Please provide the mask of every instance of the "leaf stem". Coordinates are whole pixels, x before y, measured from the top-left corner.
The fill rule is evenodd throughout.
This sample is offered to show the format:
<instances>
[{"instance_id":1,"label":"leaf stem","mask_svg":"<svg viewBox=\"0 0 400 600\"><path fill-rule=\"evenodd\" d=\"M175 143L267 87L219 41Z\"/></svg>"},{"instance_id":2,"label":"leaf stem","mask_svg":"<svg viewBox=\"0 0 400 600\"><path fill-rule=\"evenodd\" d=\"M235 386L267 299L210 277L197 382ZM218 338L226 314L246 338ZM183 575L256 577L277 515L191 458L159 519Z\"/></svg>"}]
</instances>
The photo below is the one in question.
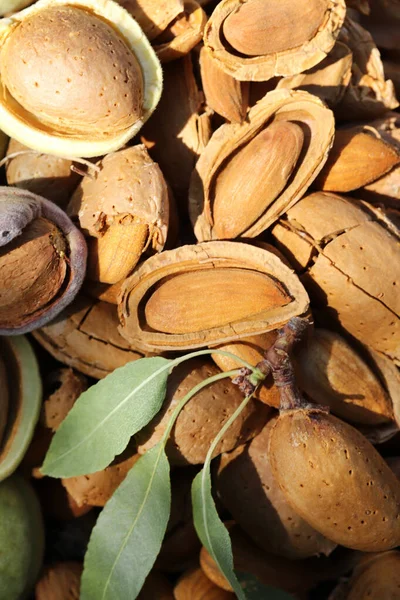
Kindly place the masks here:
<instances>
[{"instance_id":1,"label":"leaf stem","mask_svg":"<svg viewBox=\"0 0 400 600\"><path fill-rule=\"evenodd\" d=\"M230 371L224 372L210 377L193 387L180 401L175 408L171 416L166 429L161 440L161 444L164 446L166 444L172 429L180 412L188 401L198 392L205 387L219 380L237 375L241 371L237 369Z\"/></svg>"}]
</instances>

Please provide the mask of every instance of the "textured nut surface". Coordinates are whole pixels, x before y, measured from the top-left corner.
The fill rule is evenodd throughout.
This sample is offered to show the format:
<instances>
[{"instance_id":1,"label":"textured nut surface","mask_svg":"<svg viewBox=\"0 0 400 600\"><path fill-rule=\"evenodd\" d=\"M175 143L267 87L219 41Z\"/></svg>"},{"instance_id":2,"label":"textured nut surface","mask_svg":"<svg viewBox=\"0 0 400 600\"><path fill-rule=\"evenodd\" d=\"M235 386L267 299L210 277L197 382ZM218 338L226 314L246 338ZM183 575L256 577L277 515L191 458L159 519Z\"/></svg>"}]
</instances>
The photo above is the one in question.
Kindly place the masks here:
<instances>
[{"instance_id":1,"label":"textured nut surface","mask_svg":"<svg viewBox=\"0 0 400 600\"><path fill-rule=\"evenodd\" d=\"M300 516L321 533L339 544L351 548L370 552L388 550L400 544L400 482L383 459L363 435L351 426L331 415L315 410L300 409L282 413L272 429L269 448L272 471L288 501Z\"/></svg>"},{"instance_id":2,"label":"textured nut surface","mask_svg":"<svg viewBox=\"0 0 400 600\"><path fill-rule=\"evenodd\" d=\"M58 132L103 137L128 128L141 118L143 111L143 78L140 66L136 58L124 41L111 26L86 10L73 6L47 7L25 19L11 32L0 52L0 66L4 83L12 96L21 106L44 125ZM43 56L49 57L45 62Z\"/></svg>"},{"instance_id":3,"label":"textured nut surface","mask_svg":"<svg viewBox=\"0 0 400 600\"><path fill-rule=\"evenodd\" d=\"M211 443L223 425L243 400L243 396L239 389L228 379L211 384L197 393L186 405L180 413L167 444L167 454L174 464L199 464L203 463ZM209 377L218 374L219 370L212 364L198 358L181 365L174 369L168 381L167 396L160 414L138 434L138 452L143 453L155 445L162 437L172 412L180 399L195 386ZM233 448L256 435L261 429L269 415L269 408L257 401L251 401L229 429L215 450L214 456Z\"/></svg>"},{"instance_id":4,"label":"textured nut surface","mask_svg":"<svg viewBox=\"0 0 400 600\"><path fill-rule=\"evenodd\" d=\"M230 453L223 454L219 466L216 488L223 503L243 530L262 548L266 551L293 559L304 558L320 554L329 555L337 545L322 535L299 516L288 503L271 470L268 449L271 431L276 419L273 419L266 424L261 432L245 446L240 447Z\"/></svg>"},{"instance_id":5,"label":"textured nut surface","mask_svg":"<svg viewBox=\"0 0 400 600\"><path fill-rule=\"evenodd\" d=\"M348 584L349 590L345 600L363 600L368 597L373 598L391 599L395 600L399 593L400 583L399 567L400 565L400 554L397 550L374 555L369 559L364 560L355 570Z\"/></svg>"}]
</instances>

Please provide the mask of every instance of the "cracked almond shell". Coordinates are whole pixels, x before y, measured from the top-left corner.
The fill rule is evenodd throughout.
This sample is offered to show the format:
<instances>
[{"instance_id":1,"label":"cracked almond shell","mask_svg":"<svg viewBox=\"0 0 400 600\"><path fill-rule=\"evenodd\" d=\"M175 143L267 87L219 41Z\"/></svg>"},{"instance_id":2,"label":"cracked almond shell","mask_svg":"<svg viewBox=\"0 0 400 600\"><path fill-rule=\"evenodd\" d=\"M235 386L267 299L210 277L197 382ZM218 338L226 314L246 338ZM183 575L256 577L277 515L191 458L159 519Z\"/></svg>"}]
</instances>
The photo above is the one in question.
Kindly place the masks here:
<instances>
[{"instance_id":1,"label":"cracked almond shell","mask_svg":"<svg viewBox=\"0 0 400 600\"><path fill-rule=\"evenodd\" d=\"M388 356L399 364L400 358L400 297L398 290L400 283L400 250L398 236L366 203L332 194L319 192L305 197L271 230L278 245L298 271L302 272L301 278L313 299L314 307L323 310L359 341Z\"/></svg>"},{"instance_id":2,"label":"cracked almond shell","mask_svg":"<svg viewBox=\"0 0 400 600\"><path fill-rule=\"evenodd\" d=\"M400 582L400 552L396 551L389 551L364 558L356 568L353 573L348 583L347 595L345 596L345 600L365 600L366 598L388 600L394 600L399 596Z\"/></svg>"},{"instance_id":3,"label":"cracked almond shell","mask_svg":"<svg viewBox=\"0 0 400 600\"><path fill-rule=\"evenodd\" d=\"M203 464L210 446L222 426L226 422L243 400L243 396L239 389L228 378L213 383L198 392L182 409L171 433L166 448L169 459L176 465ZM143 454L158 443L163 435L173 411L180 400L197 385L211 376L217 375L220 371L215 365L201 357L175 367L168 381L166 398L161 411L136 437L138 444L138 453ZM231 450L259 433L270 413L270 408L255 400L251 400L229 429L216 448L213 456L217 456L223 452Z\"/></svg>"},{"instance_id":4,"label":"cracked almond shell","mask_svg":"<svg viewBox=\"0 0 400 600\"><path fill-rule=\"evenodd\" d=\"M248 112L247 119L243 124L223 124L213 135L200 156L192 175L189 193L189 211L195 234L199 241L218 239L232 239L236 237L255 237L267 228L300 199L316 177L327 159L334 138L334 115L319 98L303 91L277 90L269 93Z\"/></svg>"},{"instance_id":5,"label":"cracked almond shell","mask_svg":"<svg viewBox=\"0 0 400 600\"><path fill-rule=\"evenodd\" d=\"M283 411L275 423L270 436L269 452L272 470L288 502L297 513L319 532L339 544L349 548L369 552L388 550L400 545L400 482L381 456L359 431L337 418L318 409L307 408Z\"/></svg>"},{"instance_id":6,"label":"cracked almond shell","mask_svg":"<svg viewBox=\"0 0 400 600\"><path fill-rule=\"evenodd\" d=\"M183 246L175 250L164 252L145 261L124 283L118 308L121 325L119 329L122 335L138 348L150 351L197 348L235 340L275 329L285 323L292 317L306 313L309 304L307 295L297 276L275 255L267 250L236 242L211 242L190 246ZM207 300L207 296L212 300L212 307Z\"/></svg>"},{"instance_id":7,"label":"cracked almond shell","mask_svg":"<svg viewBox=\"0 0 400 600\"><path fill-rule=\"evenodd\" d=\"M294 75L312 67L324 59L334 44L345 16L346 8L344 0L295 0L285 0L280 2L268 3L263 0L222 0L212 14L206 26L204 36L204 44L211 51L223 70L239 80L265 81L273 77ZM296 29L292 27L296 21Z\"/></svg>"},{"instance_id":8,"label":"cracked almond shell","mask_svg":"<svg viewBox=\"0 0 400 600\"><path fill-rule=\"evenodd\" d=\"M267 423L259 434L247 444L221 456L216 483L216 489L222 502L239 525L253 540L261 548L268 552L293 559L305 558L320 554L329 555L337 546L314 529L295 512L287 502L271 470L268 452L270 433L275 421L273 418Z\"/></svg>"},{"instance_id":9,"label":"cracked almond shell","mask_svg":"<svg viewBox=\"0 0 400 600\"><path fill-rule=\"evenodd\" d=\"M67 157L100 156L119 149L136 134L155 108L161 95L162 83L161 67L154 52L139 26L127 11L111 0L40 0L32 6L0 22L0 55L2 94L0 101L0 127L9 135L29 147L49 154ZM73 38L65 34L72 28L81 33ZM67 60L71 54L75 60Z\"/></svg>"}]
</instances>

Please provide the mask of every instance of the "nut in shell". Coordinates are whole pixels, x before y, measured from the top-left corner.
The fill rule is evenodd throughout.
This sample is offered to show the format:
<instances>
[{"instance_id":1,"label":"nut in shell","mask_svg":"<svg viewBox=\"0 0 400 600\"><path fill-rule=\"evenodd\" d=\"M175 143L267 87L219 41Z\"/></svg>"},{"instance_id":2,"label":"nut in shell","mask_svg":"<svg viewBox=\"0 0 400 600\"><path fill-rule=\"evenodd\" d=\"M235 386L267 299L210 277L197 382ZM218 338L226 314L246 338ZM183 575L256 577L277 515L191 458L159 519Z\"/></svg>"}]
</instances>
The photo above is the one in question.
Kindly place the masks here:
<instances>
[{"instance_id":1,"label":"nut in shell","mask_svg":"<svg viewBox=\"0 0 400 600\"><path fill-rule=\"evenodd\" d=\"M154 110L161 94L162 78L159 62L138 24L121 6L111 0L40 0L29 8L0 23L0 49L1 83L4 91L0 103L0 127L12 137L32 148L47 153L65 157L100 156L120 148L135 135ZM77 35L69 35L72 28Z\"/></svg>"}]
</instances>

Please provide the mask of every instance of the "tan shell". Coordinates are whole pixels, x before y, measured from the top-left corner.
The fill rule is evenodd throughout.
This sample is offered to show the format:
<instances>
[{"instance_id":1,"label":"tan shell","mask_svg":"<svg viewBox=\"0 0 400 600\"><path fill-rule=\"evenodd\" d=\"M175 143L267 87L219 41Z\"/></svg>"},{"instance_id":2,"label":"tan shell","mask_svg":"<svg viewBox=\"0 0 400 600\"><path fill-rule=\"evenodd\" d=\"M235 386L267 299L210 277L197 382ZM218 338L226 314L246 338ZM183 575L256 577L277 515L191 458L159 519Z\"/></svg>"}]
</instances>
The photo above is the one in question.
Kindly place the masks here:
<instances>
[{"instance_id":1,"label":"tan shell","mask_svg":"<svg viewBox=\"0 0 400 600\"><path fill-rule=\"evenodd\" d=\"M294 273L273 254L263 249L235 242L211 242L190 246L183 246L175 250L162 253L147 260L125 282L119 306L122 335L137 347L152 350L193 348L224 343L275 329L295 315L304 314L308 308L308 297ZM234 322L226 323L234 312L223 310L227 307L222 302L231 292L229 285L230 280L240 284L240 269L243 269L243 281L249 278L260 283L261 288L271 286L271 299L259 297L260 305L271 307L252 314L246 312L246 296L236 294L232 304L235 314L242 314ZM170 325L189 323L193 324L193 330L182 333L170 333L149 330L141 306L145 296L146 307L152 299L157 299L152 304L154 314L167 315L170 307L175 304L170 317ZM204 276L208 285L212 279L214 287L213 293L218 295L219 302L209 311L204 294L210 290L197 289ZM173 288L179 277L185 277L186 287ZM164 303L163 296L164 283L168 286ZM257 298L252 298L251 306L257 307ZM146 297L150 289L155 294ZM206 322L210 324L208 328L202 326Z\"/></svg>"},{"instance_id":2,"label":"tan shell","mask_svg":"<svg viewBox=\"0 0 400 600\"><path fill-rule=\"evenodd\" d=\"M226 591L217 586L209 579L206 576L200 568L195 568L184 573L177 582L174 589L174 596L175 600L188 600L189 598L192 600L234 600L236 596L231 592Z\"/></svg>"},{"instance_id":3,"label":"tan shell","mask_svg":"<svg viewBox=\"0 0 400 600\"><path fill-rule=\"evenodd\" d=\"M103 507L110 498L139 458L139 454L133 454L128 450L122 455L116 458L110 466L103 470L83 476L67 478L62 479L62 484L79 507L87 505Z\"/></svg>"},{"instance_id":4,"label":"tan shell","mask_svg":"<svg viewBox=\"0 0 400 600\"><path fill-rule=\"evenodd\" d=\"M83 566L80 562L59 562L45 568L44 573L36 585L35 592L35 596L36 600L56 600L67 599L66 593L68 590L68 600L79 600L80 582Z\"/></svg>"},{"instance_id":5,"label":"tan shell","mask_svg":"<svg viewBox=\"0 0 400 600\"><path fill-rule=\"evenodd\" d=\"M41 0L9 19L2 19L0 23L0 62L2 66L1 80L5 91L0 102L0 126L7 134L30 147L46 153L67 157L88 156L100 156L118 149L134 136L155 109L161 93L162 77L159 63L150 45L136 21L118 4L109 0ZM72 39L63 33L68 24L56 16L62 14L71 21L71 26L80 30L81 34ZM75 61L66 61L67 49L60 53L60 43L67 44L77 58L82 69L76 70ZM43 54L38 55L36 49L38 43L44 52L53 57L43 67ZM21 56L27 64L14 70L15 59ZM101 68L95 68L97 62L92 58L97 52ZM126 78L137 83L133 87L124 82ZM34 30L43 21L39 34ZM109 51L110 43L114 50L114 56ZM85 77L84 85L80 77Z\"/></svg>"},{"instance_id":6,"label":"tan shell","mask_svg":"<svg viewBox=\"0 0 400 600\"><path fill-rule=\"evenodd\" d=\"M370 552L388 550L400 544L400 482L371 444L354 428L333 416L315 409L299 409L282 412L271 432L269 448L272 471L289 503L310 525L337 543L350 548Z\"/></svg>"},{"instance_id":7,"label":"tan shell","mask_svg":"<svg viewBox=\"0 0 400 600\"><path fill-rule=\"evenodd\" d=\"M350 120L358 120L375 118L383 114L387 111L396 108L399 104L396 97L392 81L386 80L380 54L370 33L360 25L347 16L338 39L347 46L353 53L352 79L339 106L336 107L335 114L339 119Z\"/></svg>"},{"instance_id":8,"label":"tan shell","mask_svg":"<svg viewBox=\"0 0 400 600\"><path fill-rule=\"evenodd\" d=\"M301 91L278 90L269 93L249 111L246 122L242 125L236 124L224 124L214 133L199 159L193 172L189 194L189 204L190 216L196 236L199 241L219 239L214 227L216 220L214 212L215 188L219 175L223 172L224 166L238 150L243 150L261 131L268 132L268 125L275 123L288 126L302 126L304 137L302 154L295 165L292 175L276 198L271 201L259 198L259 216L250 221L245 218L246 197L242 198L243 207L232 206L232 211L239 211L242 216L241 237L255 237L270 226L280 216L298 201L318 174L327 158L334 137L334 122L333 113L316 97ZM278 160L284 161L286 151L284 141L280 140L280 145L272 148ZM254 175L254 166L249 159L248 165L241 165L241 173L245 172L246 181ZM258 175L264 179L265 188L273 190L276 185L274 178L267 187L268 175L261 170ZM257 198L257 187L259 183L256 177L254 181L254 194ZM229 187L225 195L229 198L231 194ZM218 223L218 228L222 228L223 223ZM262 161L259 169L264 169Z\"/></svg>"},{"instance_id":9,"label":"tan shell","mask_svg":"<svg viewBox=\"0 0 400 600\"><path fill-rule=\"evenodd\" d=\"M209 385L195 395L180 412L167 444L167 453L173 464L183 465L188 464L202 464L213 440L223 425L243 400L243 394L228 378ZM206 379L219 373L219 369L206 360L198 358L184 363L174 369L168 380L167 395L161 412L136 436L138 452L143 454L159 442L167 426L170 416L178 403L193 387ZM217 447L213 456L217 456L223 452L230 450L250 439L259 432L265 423L270 412L268 407L253 399L235 421Z\"/></svg>"},{"instance_id":10,"label":"tan shell","mask_svg":"<svg viewBox=\"0 0 400 600\"><path fill-rule=\"evenodd\" d=\"M217 346L219 350L230 352L254 366L264 359L263 351L269 348L274 342L276 338L276 332L272 331L258 336L253 336L242 339L238 342L233 342ZM269 376L256 391L255 397L270 406L277 408L280 406L280 396L271 376ZM230 357L216 353L212 355L213 360L222 371L227 371L238 368L241 368L242 364Z\"/></svg>"},{"instance_id":11,"label":"tan shell","mask_svg":"<svg viewBox=\"0 0 400 600\"><path fill-rule=\"evenodd\" d=\"M220 68L210 52L204 46L200 53L200 58L201 78L207 105L230 122L240 123L244 120L247 111L249 95L249 84L246 82L241 82L226 73Z\"/></svg>"},{"instance_id":12,"label":"tan shell","mask_svg":"<svg viewBox=\"0 0 400 600\"><path fill-rule=\"evenodd\" d=\"M86 235L96 239L89 246L89 277L105 283L116 283L130 274L140 258L143 251L149 247L159 252L163 249L167 238L170 208L167 185L157 164L152 161L144 145L138 145L108 155L99 162L100 171L95 177L87 175L83 179L76 190L67 209L67 213L74 220L78 220L80 227Z\"/></svg>"},{"instance_id":13,"label":"tan shell","mask_svg":"<svg viewBox=\"0 0 400 600\"><path fill-rule=\"evenodd\" d=\"M378 425L393 420L393 408L390 396L379 376L379 370L373 370L360 353L338 334L324 329L316 329L304 345L300 347L295 360L297 382L301 390L306 393L311 402L329 406L333 413L347 421L368 425ZM398 391L393 395L398 398L400 391L400 385Z\"/></svg>"},{"instance_id":14,"label":"tan shell","mask_svg":"<svg viewBox=\"0 0 400 600\"><path fill-rule=\"evenodd\" d=\"M280 248L297 268L303 271L302 279L313 297L315 308L323 308L358 340L400 362L400 322L398 316L400 312L400 297L397 290L400 279L400 250L397 238L366 204L332 194L320 192L307 196L288 212L286 218L273 228L272 232ZM386 275L390 264L390 276Z\"/></svg>"},{"instance_id":15,"label":"tan shell","mask_svg":"<svg viewBox=\"0 0 400 600\"><path fill-rule=\"evenodd\" d=\"M222 69L237 79L241 80L264 81L276 76L290 76L301 72L312 67L322 61L333 46L344 19L346 9L344 0L327 0L324 4L325 11L320 25L310 38L299 46L279 52L271 51L265 55L249 57L233 51L224 40L222 29L227 18L250 0L243 2L236 0L222 0L217 6L207 24L204 35L205 46L212 52ZM263 37L274 39L271 24L274 20L272 13ZM248 35L251 41L252 35L250 29Z\"/></svg>"},{"instance_id":16,"label":"tan shell","mask_svg":"<svg viewBox=\"0 0 400 600\"><path fill-rule=\"evenodd\" d=\"M160 103L151 120L146 123L141 133L141 139L148 148L151 156L160 166L179 204L187 211L187 197L190 177L197 159L211 136L210 114L202 110L203 96L198 88L194 74L191 56L187 55L180 60L164 65L163 69L164 79L164 88Z\"/></svg>"},{"instance_id":17,"label":"tan shell","mask_svg":"<svg viewBox=\"0 0 400 600\"><path fill-rule=\"evenodd\" d=\"M159 37L153 41L153 46L161 63L166 63L179 58L188 53L201 41L207 20L207 15L196 0L184 0L184 5L183 14L178 16Z\"/></svg>"},{"instance_id":18,"label":"tan shell","mask_svg":"<svg viewBox=\"0 0 400 600\"><path fill-rule=\"evenodd\" d=\"M400 574L399 570L400 562L400 552L396 551L392 551L374 555L368 560L358 566L353 573L348 585L348 592L345 600L363 600L367 598L374 598L384 600L394 600L399 596L400 580Z\"/></svg>"},{"instance_id":19,"label":"tan shell","mask_svg":"<svg viewBox=\"0 0 400 600\"><path fill-rule=\"evenodd\" d=\"M150 41L157 37L160 33L164 31L167 27L183 10L183 0L118 0L118 4L124 7L135 19L138 22L146 36Z\"/></svg>"},{"instance_id":20,"label":"tan shell","mask_svg":"<svg viewBox=\"0 0 400 600\"><path fill-rule=\"evenodd\" d=\"M39 153L29 150L27 147L11 138L7 151L7 156L10 157L16 153L22 153L9 159L6 165L6 173L8 185L15 186L27 190L44 197L52 201L62 208L65 208L73 192L79 183L81 176L72 170L73 161L54 156Z\"/></svg>"},{"instance_id":21,"label":"tan shell","mask_svg":"<svg viewBox=\"0 0 400 600\"><path fill-rule=\"evenodd\" d=\"M268 453L270 434L276 419L273 419L266 424L261 432L249 443L221 456L216 483L216 489L221 500L235 520L260 548L268 552L293 559L305 558L322 553L328 555L335 549L336 544L327 539L309 525L288 504L271 471Z\"/></svg>"},{"instance_id":22,"label":"tan shell","mask_svg":"<svg viewBox=\"0 0 400 600\"><path fill-rule=\"evenodd\" d=\"M47 326L35 331L33 335L40 344L53 356L61 362L70 366L87 375L99 379L128 362L142 358L143 354L135 350L118 332L118 320L115 307L111 304L103 302L95 303L91 300L80 296L62 316Z\"/></svg>"},{"instance_id":23,"label":"tan shell","mask_svg":"<svg viewBox=\"0 0 400 600\"><path fill-rule=\"evenodd\" d=\"M48 388L52 388L56 387L55 391L46 396L43 406L43 413L42 424L46 427L54 432L56 431L73 406L75 402L79 397L88 387L87 379L83 375L76 373L70 368L63 368L49 374L45 381Z\"/></svg>"},{"instance_id":24,"label":"tan shell","mask_svg":"<svg viewBox=\"0 0 400 600\"><path fill-rule=\"evenodd\" d=\"M302 73L289 77L285 77L279 80L276 89L298 89L306 91L318 97L327 103L329 107L334 107L340 102L351 79L352 53L348 47L340 42L336 42L334 46L326 58L310 69Z\"/></svg>"}]
</instances>

